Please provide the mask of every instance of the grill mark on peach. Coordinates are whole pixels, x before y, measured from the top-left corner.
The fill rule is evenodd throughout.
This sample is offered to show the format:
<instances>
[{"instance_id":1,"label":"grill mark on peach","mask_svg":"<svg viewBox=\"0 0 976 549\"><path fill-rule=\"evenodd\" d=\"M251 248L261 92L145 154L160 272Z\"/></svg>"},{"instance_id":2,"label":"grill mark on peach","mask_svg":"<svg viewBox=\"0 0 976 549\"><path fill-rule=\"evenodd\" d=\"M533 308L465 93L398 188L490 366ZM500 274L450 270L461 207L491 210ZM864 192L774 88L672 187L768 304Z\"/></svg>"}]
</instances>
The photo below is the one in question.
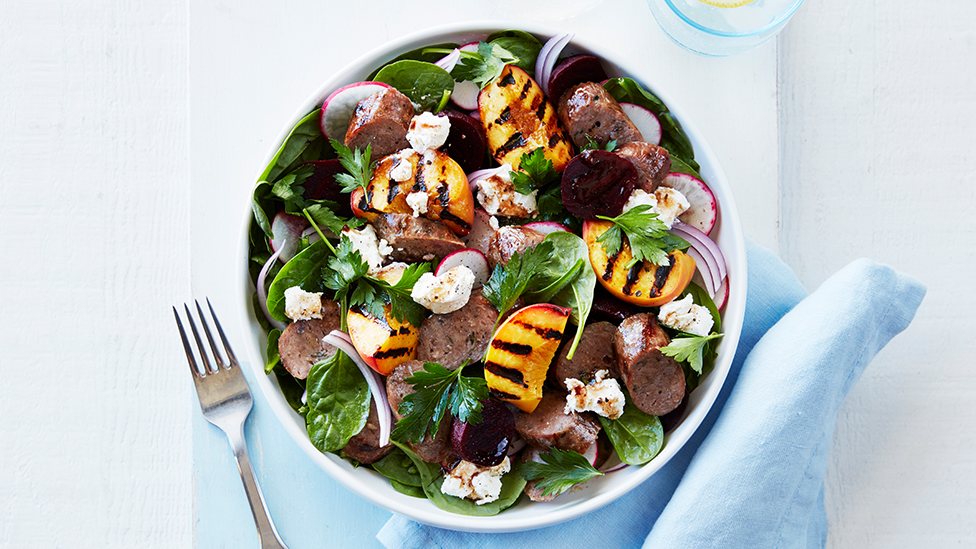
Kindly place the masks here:
<instances>
[{"instance_id":1,"label":"grill mark on peach","mask_svg":"<svg viewBox=\"0 0 976 549\"><path fill-rule=\"evenodd\" d=\"M501 340L496 339L492 342L492 346L510 353L514 355L525 356L530 354L533 349L531 345L529 345Z\"/></svg>"},{"instance_id":2,"label":"grill mark on peach","mask_svg":"<svg viewBox=\"0 0 976 549\"><path fill-rule=\"evenodd\" d=\"M640 280L643 267L643 262L637 262L629 270L625 283L622 289L622 293L625 295L631 295L634 285Z\"/></svg>"},{"instance_id":3,"label":"grill mark on peach","mask_svg":"<svg viewBox=\"0 0 976 549\"><path fill-rule=\"evenodd\" d=\"M406 356L413 352L413 348L409 346L405 347L398 347L379 351L372 356L377 359L397 358L402 356Z\"/></svg>"},{"instance_id":4,"label":"grill mark on peach","mask_svg":"<svg viewBox=\"0 0 976 549\"><path fill-rule=\"evenodd\" d=\"M496 153L496 157L503 156L509 152L518 148L525 146L526 142L524 137L521 132L515 132L502 146L497 149Z\"/></svg>"},{"instance_id":5,"label":"grill mark on peach","mask_svg":"<svg viewBox=\"0 0 976 549\"><path fill-rule=\"evenodd\" d=\"M465 230L471 230L471 224L460 218L455 215L445 208L440 214L441 221L447 221L451 222Z\"/></svg>"},{"instance_id":6,"label":"grill mark on peach","mask_svg":"<svg viewBox=\"0 0 976 549\"><path fill-rule=\"evenodd\" d=\"M490 395L498 399L503 400L519 400L519 397L515 395L493 388L489 390Z\"/></svg>"},{"instance_id":7,"label":"grill mark on peach","mask_svg":"<svg viewBox=\"0 0 976 549\"><path fill-rule=\"evenodd\" d=\"M528 389L528 385L524 381L523 373L519 370L503 366L494 362L489 361L484 364L484 369L495 375L503 378L524 388Z\"/></svg>"},{"instance_id":8,"label":"grill mark on peach","mask_svg":"<svg viewBox=\"0 0 976 549\"><path fill-rule=\"evenodd\" d=\"M511 70L509 70L498 82L497 87L501 88L506 87L516 82Z\"/></svg>"},{"instance_id":9,"label":"grill mark on peach","mask_svg":"<svg viewBox=\"0 0 976 549\"><path fill-rule=\"evenodd\" d=\"M612 277L615 267L616 262L619 258L622 248L618 252L613 255L608 257L607 264L603 273L602 278L605 281L610 281Z\"/></svg>"},{"instance_id":10,"label":"grill mark on peach","mask_svg":"<svg viewBox=\"0 0 976 549\"><path fill-rule=\"evenodd\" d=\"M535 326L526 322L515 320L513 323L528 330L534 331L538 335L544 339L559 339L563 336L560 331L542 327Z\"/></svg>"}]
</instances>

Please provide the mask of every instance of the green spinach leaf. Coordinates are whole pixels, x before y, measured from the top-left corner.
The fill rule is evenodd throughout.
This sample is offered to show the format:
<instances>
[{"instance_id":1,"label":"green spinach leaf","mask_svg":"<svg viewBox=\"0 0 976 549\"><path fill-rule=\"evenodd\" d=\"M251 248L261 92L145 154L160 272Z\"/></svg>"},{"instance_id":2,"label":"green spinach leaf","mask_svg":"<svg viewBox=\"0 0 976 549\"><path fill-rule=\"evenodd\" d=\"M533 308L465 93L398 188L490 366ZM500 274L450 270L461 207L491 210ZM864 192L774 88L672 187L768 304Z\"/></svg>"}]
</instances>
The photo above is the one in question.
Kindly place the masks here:
<instances>
[{"instance_id":1,"label":"green spinach leaf","mask_svg":"<svg viewBox=\"0 0 976 549\"><path fill-rule=\"evenodd\" d=\"M409 98L418 106L418 111L437 111L454 89L454 79L447 71L431 63L414 60L401 60L383 67L376 75L374 80L391 85Z\"/></svg>"},{"instance_id":2,"label":"green spinach leaf","mask_svg":"<svg viewBox=\"0 0 976 549\"><path fill-rule=\"evenodd\" d=\"M455 43L442 43L415 49L399 55L384 65L373 71L365 80L370 81L375 80L375 76L387 65L403 60L414 60L435 63L452 50L461 46Z\"/></svg>"},{"instance_id":3,"label":"green spinach leaf","mask_svg":"<svg viewBox=\"0 0 976 549\"><path fill-rule=\"evenodd\" d=\"M658 417L649 415L637 409L625 391L626 402L623 414L616 421L599 415L598 418L604 430L607 434L618 455L623 462L633 465L640 465L646 463L655 457L663 447L664 441L663 427Z\"/></svg>"},{"instance_id":4,"label":"green spinach leaf","mask_svg":"<svg viewBox=\"0 0 976 549\"><path fill-rule=\"evenodd\" d=\"M334 256L324 240L318 240L293 258L281 268L268 290L268 308L273 318L282 321L290 320L284 314L285 301L284 293L289 287L300 286L306 291L313 292L323 291L321 276L322 269L327 267L327 261Z\"/></svg>"},{"instance_id":5,"label":"green spinach leaf","mask_svg":"<svg viewBox=\"0 0 976 549\"><path fill-rule=\"evenodd\" d=\"M515 30L507 30L494 33L487 38L486 42L499 45L516 56L518 60L517 66L525 70L528 74L533 75L537 59L543 45L532 35L523 31Z\"/></svg>"},{"instance_id":6,"label":"green spinach leaf","mask_svg":"<svg viewBox=\"0 0 976 549\"><path fill-rule=\"evenodd\" d=\"M390 479L391 486L397 491L406 495L420 499L427 499L426 494L421 487L404 484L394 479Z\"/></svg>"},{"instance_id":7,"label":"green spinach leaf","mask_svg":"<svg viewBox=\"0 0 976 549\"><path fill-rule=\"evenodd\" d=\"M293 377L280 362L273 369L276 378L281 391L286 401L292 409L304 416L304 404L301 399L305 391L305 387L304 380L299 380Z\"/></svg>"},{"instance_id":8,"label":"green spinach leaf","mask_svg":"<svg viewBox=\"0 0 976 549\"><path fill-rule=\"evenodd\" d=\"M573 356L592 306L596 282L596 276L589 262L589 254L585 241L577 235L567 232L552 232L544 240L551 242L555 250L546 269L550 276L557 278L571 269L581 261L583 266L576 277L548 300L549 303L572 308L571 319L578 327L570 348L569 357Z\"/></svg>"},{"instance_id":9,"label":"green spinach leaf","mask_svg":"<svg viewBox=\"0 0 976 549\"><path fill-rule=\"evenodd\" d=\"M373 469L392 480L408 486L418 487L422 487L422 479L416 466L410 458L399 448L396 448L388 454L371 465Z\"/></svg>"},{"instance_id":10,"label":"green spinach leaf","mask_svg":"<svg viewBox=\"0 0 976 549\"><path fill-rule=\"evenodd\" d=\"M322 452L336 452L343 448L351 438L362 430L368 418L370 406L370 393L367 382L353 361L344 352L336 352L330 359L317 363L310 369L306 383L308 411L306 415L306 428L310 440L316 448Z\"/></svg>"},{"instance_id":11,"label":"green spinach leaf","mask_svg":"<svg viewBox=\"0 0 976 549\"><path fill-rule=\"evenodd\" d=\"M270 374L277 365L280 364L280 356L278 348L278 342L282 332L278 329L273 329L269 332L266 353L267 358L265 368L265 373Z\"/></svg>"}]
</instances>

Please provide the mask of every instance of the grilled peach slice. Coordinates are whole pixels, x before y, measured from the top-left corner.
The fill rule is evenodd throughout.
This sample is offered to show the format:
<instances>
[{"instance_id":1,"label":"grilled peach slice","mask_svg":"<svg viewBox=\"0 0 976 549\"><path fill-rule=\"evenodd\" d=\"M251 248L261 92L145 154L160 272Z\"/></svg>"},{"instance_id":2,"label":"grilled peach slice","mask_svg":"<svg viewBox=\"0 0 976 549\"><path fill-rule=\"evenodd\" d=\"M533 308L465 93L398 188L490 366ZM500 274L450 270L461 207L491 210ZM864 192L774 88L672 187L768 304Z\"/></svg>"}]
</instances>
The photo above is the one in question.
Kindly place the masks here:
<instances>
[{"instance_id":1,"label":"grilled peach slice","mask_svg":"<svg viewBox=\"0 0 976 549\"><path fill-rule=\"evenodd\" d=\"M572 142L560 123L554 106L545 96L540 86L522 69L513 65L507 65L497 79L482 90L479 96L479 109L480 119L486 131L489 150L499 164L509 163L516 169L523 154L542 146L545 157L552 161L556 171L561 172L574 154Z\"/></svg>"},{"instance_id":2,"label":"grilled peach slice","mask_svg":"<svg viewBox=\"0 0 976 549\"><path fill-rule=\"evenodd\" d=\"M679 250L669 253L670 265L658 266L646 261L636 264L629 269L625 268L633 256L628 242L624 241L620 251L612 257L607 254L602 244L596 240L613 225L610 221L585 221L583 227L583 237L588 247L590 262L600 283L613 295L627 302L646 307L658 306L668 302L676 297L686 288L694 274L696 265L694 259Z\"/></svg>"},{"instance_id":3,"label":"grilled peach slice","mask_svg":"<svg viewBox=\"0 0 976 549\"><path fill-rule=\"evenodd\" d=\"M353 211L357 216L372 219L381 213L415 213L407 198L411 193L422 192L427 195L424 203L426 211L423 215L429 219L442 222L458 235L463 236L470 232L474 216L474 199L466 175L461 167L445 153L437 150L428 150L422 153L406 151L385 157L379 162L365 191L360 187L353 191L350 198ZM401 162L409 162L409 176L401 178L397 172L407 172L407 168L400 166ZM390 174L397 175L395 180Z\"/></svg>"},{"instance_id":4,"label":"grilled peach slice","mask_svg":"<svg viewBox=\"0 0 976 549\"><path fill-rule=\"evenodd\" d=\"M545 382L548 368L561 340L571 309L543 303L526 306L516 311L498 328L490 345L484 363L485 379L492 395L501 400L509 402L527 413L534 411L542 397L542 387Z\"/></svg>"},{"instance_id":5,"label":"grilled peach slice","mask_svg":"<svg viewBox=\"0 0 976 549\"><path fill-rule=\"evenodd\" d=\"M389 375L396 366L416 357L419 330L406 322L400 323L392 316L390 305L386 305L384 318L379 318L358 307L350 308L347 315L348 330L354 346L368 365L382 375Z\"/></svg>"}]
</instances>

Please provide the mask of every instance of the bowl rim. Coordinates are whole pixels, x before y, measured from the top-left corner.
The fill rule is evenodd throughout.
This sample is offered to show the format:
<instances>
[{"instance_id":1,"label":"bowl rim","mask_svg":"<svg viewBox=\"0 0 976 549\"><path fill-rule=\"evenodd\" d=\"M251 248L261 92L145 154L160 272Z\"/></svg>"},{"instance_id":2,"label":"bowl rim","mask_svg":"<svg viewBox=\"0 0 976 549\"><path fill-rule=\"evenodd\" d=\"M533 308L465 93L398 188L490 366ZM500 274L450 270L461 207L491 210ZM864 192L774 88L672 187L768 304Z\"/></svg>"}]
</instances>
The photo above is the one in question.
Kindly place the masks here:
<instances>
[{"instance_id":1,"label":"bowl rim","mask_svg":"<svg viewBox=\"0 0 976 549\"><path fill-rule=\"evenodd\" d=\"M679 122L693 144L704 178L716 195L719 206L719 218L712 235L717 234L729 267L729 296L723 320L724 334L714 368L691 394L688 410L679 425L667 435L664 448L652 461L642 466L627 468L587 484L587 488L564 494L557 504L522 503L494 516L476 517L455 514L436 508L432 503L395 492L385 477L367 469L354 469L350 463L333 454L322 454L310 443L300 416L286 403L275 378L264 373L265 353L258 344L256 333L263 333L251 305L254 288L248 269L249 233L252 217L250 192L240 234L237 256L237 311L247 356L259 387L280 424L312 462L349 490L378 506L421 523L452 530L489 533L513 532L540 528L572 519L611 503L632 490L666 465L693 435L713 405L728 376L741 332L746 296L746 259L744 238L737 208L727 180L715 155L698 129L660 82L650 86L649 71L625 62L606 48L574 36L570 44L572 49L593 52L611 65L615 71L632 77L660 98ZM461 37L476 38L498 30L517 28L541 37L552 37L560 32L545 25L488 20L463 22L427 28L380 45L338 70L306 99L283 127L261 166L262 171L296 123L324 100L332 90L366 75L380 63L417 47L448 40L460 43ZM519 512L521 508L545 510L534 512Z\"/></svg>"}]
</instances>

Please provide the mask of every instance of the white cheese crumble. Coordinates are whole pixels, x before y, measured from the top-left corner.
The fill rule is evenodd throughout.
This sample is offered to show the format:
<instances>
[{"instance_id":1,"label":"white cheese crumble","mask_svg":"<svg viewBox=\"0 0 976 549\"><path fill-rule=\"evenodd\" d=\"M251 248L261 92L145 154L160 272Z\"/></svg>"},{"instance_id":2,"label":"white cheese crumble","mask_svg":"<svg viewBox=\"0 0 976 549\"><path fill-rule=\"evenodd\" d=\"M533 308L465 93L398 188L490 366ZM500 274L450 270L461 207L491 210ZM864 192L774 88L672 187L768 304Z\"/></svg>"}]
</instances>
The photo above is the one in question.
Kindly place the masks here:
<instances>
[{"instance_id":1,"label":"white cheese crumble","mask_svg":"<svg viewBox=\"0 0 976 549\"><path fill-rule=\"evenodd\" d=\"M526 217L533 216L538 214L537 198L538 190L534 191L528 195L517 192L511 179L511 164L504 164L499 172L478 182L478 199L489 215L501 215L511 217Z\"/></svg>"},{"instance_id":2,"label":"white cheese crumble","mask_svg":"<svg viewBox=\"0 0 976 549\"><path fill-rule=\"evenodd\" d=\"M675 189L669 187L659 186L652 195L641 189L634 189L623 208L623 213L637 206L645 204L650 206L650 210L658 214L658 218L670 229L678 217L690 208L690 203L684 195Z\"/></svg>"},{"instance_id":3,"label":"white cheese crumble","mask_svg":"<svg viewBox=\"0 0 976 549\"><path fill-rule=\"evenodd\" d=\"M411 294L412 299L436 314L445 314L458 310L468 302L475 279L475 275L467 266L459 265L438 276L425 272L415 284Z\"/></svg>"},{"instance_id":4,"label":"white cheese crumble","mask_svg":"<svg viewBox=\"0 0 976 549\"><path fill-rule=\"evenodd\" d=\"M428 196L426 192L421 191L410 192L406 197L406 201L413 211L413 216L417 217L428 212Z\"/></svg>"},{"instance_id":5,"label":"white cheese crumble","mask_svg":"<svg viewBox=\"0 0 976 549\"><path fill-rule=\"evenodd\" d=\"M616 379L605 377L609 374L607 370L598 370L595 374L595 379L588 385L577 379L566 379L565 383L568 391L564 413L591 411L610 419L618 419L624 411L625 398Z\"/></svg>"},{"instance_id":6,"label":"white cheese crumble","mask_svg":"<svg viewBox=\"0 0 976 549\"><path fill-rule=\"evenodd\" d=\"M285 315L289 318L296 321L301 320L319 319L323 318L322 313L322 292L313 293L304 291L300 286L294 286L285 290L284 294L285 300Z\"/></svg>"},{"instance_id":7,"label":"white cheese crumble","mask_svg":"<svg viewBox=\"0 0 976 549\"><path fill-rule=\"evenodd\" d=\"M412 118L406 137L412 148L417 151L422 152L429 149L436 149L442 146L446 142L450 129L450 120L445 116L438 116L428 112L424 112Z\"/></svg>"},{"instance_id":8,"label":"white cheese crumble","mask_svg":"<svg viewBox=\"0 0 976 549\"><path fill-rule=\"evenodd\" d=\"M707 336L711 331L713 324L713 318L706 307L694 304L692 296L688 294L684 299L672 301L661 306L657 317L661 323L669 327L700 336Z\"/></svg>"},{"instance_id":9,"label":"white cheese crumble","mask_svg":"<svg viewBox=\"0 0 976 549\"><path fill-rule=\"evenodd\" d=\"M450 471L445 477L441 487L442 493L460 498L466 498L474 500L476 504L481 505L495 501L499 498L502 485L502 476L511 470L510 459L506 456L500 464L490 467L483 467L463 460Z\"/></svg>"},{"instance_id":10,"label":"white cheese crumble","mask_svg":"<svg viewBox=\"0 0 976 549\"><path fill-rule=\"evenodd\" d=\"M360 230L347 227L343 229L342 234L346 236L350 239L353 248L359 252L363 259L369 266L368 274L373 275L381 268L386 256L393 252L393 248L389 245L385 239L378 239L374 228L370 225L366 225Z\"/></svg>"},{"instance_id":11,"label":"white cheese crumble","mask_svg":"<svg viewBox=\"0 0 976 549\"><path fill-rule=\"evenodd\" d=\"M397 153L394 163L389 172L389 177L392 181L401 182L406 181L413 178L413 164L410 159L416 153L408 148Z\"/></svg>"}]
</instances>

